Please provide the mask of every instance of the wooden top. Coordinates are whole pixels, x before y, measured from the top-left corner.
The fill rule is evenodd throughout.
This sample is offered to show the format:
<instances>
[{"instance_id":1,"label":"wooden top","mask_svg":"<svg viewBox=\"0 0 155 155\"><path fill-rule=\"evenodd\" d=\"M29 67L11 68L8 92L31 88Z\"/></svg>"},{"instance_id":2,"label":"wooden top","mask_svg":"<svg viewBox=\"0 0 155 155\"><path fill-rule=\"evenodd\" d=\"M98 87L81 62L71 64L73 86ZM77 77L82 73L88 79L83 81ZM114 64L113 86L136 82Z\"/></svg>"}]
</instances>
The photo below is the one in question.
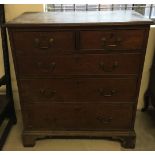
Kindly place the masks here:
<instances>
[{"instance_id":1,"label":"wooden top","mask_svg":"<svg viewBox=\"0 0 155 155\"><path fill-rule=\"evenodd\" d=\"M60 26L70 25L74 26L85 25L112 25L137 25L152 24L153 22L149 19L146 18L140 14L134 11L127 10L125 11L88 11L68 12L28 12L24 13L18 17L13 20L8 22L6 25L10 27L11 26L23 25L24 26L33 26L37 24L41 25Z\"/></svg>"}]
</instances>

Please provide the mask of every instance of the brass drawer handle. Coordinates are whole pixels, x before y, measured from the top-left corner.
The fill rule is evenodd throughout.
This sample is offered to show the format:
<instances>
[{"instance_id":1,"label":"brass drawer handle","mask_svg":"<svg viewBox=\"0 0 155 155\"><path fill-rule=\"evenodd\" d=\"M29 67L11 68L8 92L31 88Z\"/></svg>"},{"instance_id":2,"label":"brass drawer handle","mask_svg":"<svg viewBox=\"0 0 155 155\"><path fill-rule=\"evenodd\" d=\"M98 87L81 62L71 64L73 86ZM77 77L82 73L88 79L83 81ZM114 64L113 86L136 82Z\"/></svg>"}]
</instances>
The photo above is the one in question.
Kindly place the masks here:
<instances>
[{"instance_id":1,"label":"brass drawer handle","mask_svg":"<svg viewBox=\"0 0 155 155\"><path fill-rule=\"evenodd\" d=\"M116 44L110 44L106 46L110 47L115 47L119 45Z\"/></svg>"},{"instance_id":2,"label":"brass drawer handle","mask_svg":"<svg viewBox=\"0 0 155 155\"><path fill-rule=\"evenodd\" d=\"M104 91L103 88L101 88L98 90L100 95L106 97L111 97L116 94L116 90Z\"/></svg>"},{"instance_id":3,"label":"brass drawer handle","mask_svg":"<svg viewBox=\"0 0 155 155\"><path fill-rule=\"evenodd\" d=\"M112 122L112 117L101 116L97 116L96 119L102 123L107 124Z\"/></svg>"},{"instance_id":4,"label":"brass drawer handle","mask_svg":"<svg viewBox=\"0 0 155 155\"><path fill-rule=\"evenodd\" d=\"M50 63L49 67L50 65L50 69L54 70L56 65L56 64L57 63L54 62Z\"/></svg>"},{"instance_id":5,"label":"brass drawer handle","mask_svg":"<svg viewBox=\"0 0 155 155\"><path fill-rule=\"evenodd\" d=\"M42 45L42 43L39 38L36 38L34 39L35 47L42 49L46 49L50 48L52 44L54 41L54 39L52 38L49 39L46 44L48 45Z\"/></svg>"},{"instance_id":6,"label":"brass drawer handle","mask_svg":"<svg viewBox=\"0 0 155 155\"><path fill-rule=\"evenodd\" d=\"M103 38L101 38L102 45L104 48L107 47L115 47L119 46L122 40L120 37L116 38L115 42L113 43L115 44L107 44L107 40L104 36Z\"/></svg>"},{"instance_id":7,"label":"brass drawer handle","mask_svg":"<svg viewBox=\"0 0 155 155\"><path fill-rule=\"evenodd\" d=\"M117 67L118 69L118 65L119 66L117 61L115 61L110 69L106 68L103 62L101 62L99 63L99 67L105 72L111 72L115 70Z\"/></svg>"},{"instance_id":8,"label":"brass drawer handle","mask_svg":"<svg viewBox=\"0 0 155 155\"><path fill-rule=\"evenodd\" d=\"M53 62L49 64L48 65L41 62L38 62L37 65L43 72L49 72L54 70L56 65L56 64L57 63Z\"/></svg>"},{"instance_id":9,"label":"brass drawer handle","mask_svg":"<svg viewBox=\"0 0 155 155\"><path fill-rule=\"evenodd\" d=\"M40 89L39 93L44 97L51 98L55 96L56 92L56 90L42 89Z\"/></svg>"}]
</instances>

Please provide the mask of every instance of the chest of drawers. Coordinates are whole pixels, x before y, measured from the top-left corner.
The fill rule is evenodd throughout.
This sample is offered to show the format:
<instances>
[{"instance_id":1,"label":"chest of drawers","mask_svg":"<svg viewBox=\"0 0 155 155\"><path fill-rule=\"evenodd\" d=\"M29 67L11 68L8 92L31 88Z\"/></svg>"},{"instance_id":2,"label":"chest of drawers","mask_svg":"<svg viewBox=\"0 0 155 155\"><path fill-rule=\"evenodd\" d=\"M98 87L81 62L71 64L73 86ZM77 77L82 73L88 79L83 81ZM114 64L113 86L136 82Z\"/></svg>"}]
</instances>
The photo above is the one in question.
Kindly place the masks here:
<instances>
[{"instance_id":1,"label":"chest of drawers","mask_svg":"<svg viewBox=\"0 0 155 155\"><path fill-rule=\"evenodd\" d=\"M23 142L24 146L33 146L36 139L51 137L90 137L95 138L108 137L120 140L123 147L132 148L135 146L135 135L134 126L137 102L147 42L151 21L132 11L110 11L108 12L68 12L46 13L26 13L12 21L7 23L14 62L19 92L23 119Z\"/></svg>"}]
</instances>

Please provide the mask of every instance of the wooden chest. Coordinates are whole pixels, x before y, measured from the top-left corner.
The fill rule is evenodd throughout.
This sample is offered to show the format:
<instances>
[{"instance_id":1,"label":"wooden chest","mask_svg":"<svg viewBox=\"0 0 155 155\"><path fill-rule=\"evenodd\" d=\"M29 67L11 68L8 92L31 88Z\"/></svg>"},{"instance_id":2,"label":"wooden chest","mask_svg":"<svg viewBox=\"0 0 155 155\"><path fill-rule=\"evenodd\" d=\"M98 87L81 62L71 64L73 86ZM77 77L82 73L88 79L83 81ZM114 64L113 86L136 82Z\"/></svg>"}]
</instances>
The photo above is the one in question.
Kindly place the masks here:
<instances>
[{"instance_id":1,"label":"wooden chest","mask_svg":"<svg viewBox=\"0 0 155 155\"><path fill-rule=\"evenodd\" d=\"M23 134L23 142L24 146L33 146L36 139L51 137L62 137L66 136L73 137L109 137L120 140L123 147L132 148L135 146L135 137L134 126L137 103L141 79L149 29L151 21L132 11L110 11L104 12L73 12L39 13L25 13L14 20L7 23L14 62L18 85L24 125Z\"/></svg>"}]
</instances>

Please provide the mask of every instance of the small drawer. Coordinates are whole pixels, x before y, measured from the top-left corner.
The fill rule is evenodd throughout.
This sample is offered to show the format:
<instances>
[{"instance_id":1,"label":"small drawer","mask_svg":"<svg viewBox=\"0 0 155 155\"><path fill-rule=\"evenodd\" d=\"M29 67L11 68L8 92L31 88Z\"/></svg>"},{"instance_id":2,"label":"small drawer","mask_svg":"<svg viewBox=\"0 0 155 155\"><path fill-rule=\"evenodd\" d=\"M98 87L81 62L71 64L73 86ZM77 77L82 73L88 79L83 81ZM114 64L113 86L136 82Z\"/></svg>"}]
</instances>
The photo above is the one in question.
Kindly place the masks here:
<instances>
[{"instance_id":1,"label":"small drawer","mask_svg":"<svg viewBox=\"0 0 155 155\"><path fill-rule=\"evenodd\" d=\"M29 106L24 108L23 114L24 126L25 130L36 130L40 131L61 130L127 130L131 128L132 116L133 107L130 105L118 106L97 104L77 105L72 105L61 103L58 104L56 103L45 105L43 104L45 103L40 103L39 105L35 106Z\"/></svg>"},{"instance_id":2,"label":"small drawer","mask_svg":"<svg viewBox=\"0 0 155 155\"><path fill-rule=\"evenodd\" d=\"M51 32L53 31L45 32L47 31L36 32L24 31L14 31L13 34L14 52L18 55L31 55L36 54L34 55L41 54L57 54L62 53L68 50L73 50L75 46L75 36L73 32L65 31L61 32L55 31Z\"/></svg>"},{"instance_id":3,"label":"small drawer","mask_svg":"<svg viewBox=\"0 0 155 155\"><path fill-rule=\"evenodd\" d=\"M59 78L51 79L42 79L24 80L20 80L20 85L19 89L21 93L21 99L25 102L27 101L32 103L35 102L67 102L65 103L72 102L78 103L81 102L102 102L100 103L109 102L134 102L136 98L136 93L137 79L135 78L127 78L129 79L121 78L67 78L63 79Z\"/></svg>"},{"instance_id":4,"label":"small drawer","mask_svg":"<svg viewBox=\"0 0 155 155\"><path fill-rule=\"evenodd\" d=\"M53 75L107 75L128 74L137 74L139 73L140 63L142 56L141 54L88 54L77 54L75 55L51 56L31 56L33 57L27 56L16 56L16 58L18 69L18 73L19 77L36 77L40 76L45 77L50 77Z\"/></svg>"},{"instance_id":5,"label":"small drawer","mask_svg":"<svg viewBox=\"0 0 155 155\"><path fill-rule=\"evenodd\" d=\"M80 34L80 49L85 50L124 50L139 50L144 48L145 30L144 29L141 29L137 30L111 30L93 31L81 31Z\"/></svg>"}]
</instances>

